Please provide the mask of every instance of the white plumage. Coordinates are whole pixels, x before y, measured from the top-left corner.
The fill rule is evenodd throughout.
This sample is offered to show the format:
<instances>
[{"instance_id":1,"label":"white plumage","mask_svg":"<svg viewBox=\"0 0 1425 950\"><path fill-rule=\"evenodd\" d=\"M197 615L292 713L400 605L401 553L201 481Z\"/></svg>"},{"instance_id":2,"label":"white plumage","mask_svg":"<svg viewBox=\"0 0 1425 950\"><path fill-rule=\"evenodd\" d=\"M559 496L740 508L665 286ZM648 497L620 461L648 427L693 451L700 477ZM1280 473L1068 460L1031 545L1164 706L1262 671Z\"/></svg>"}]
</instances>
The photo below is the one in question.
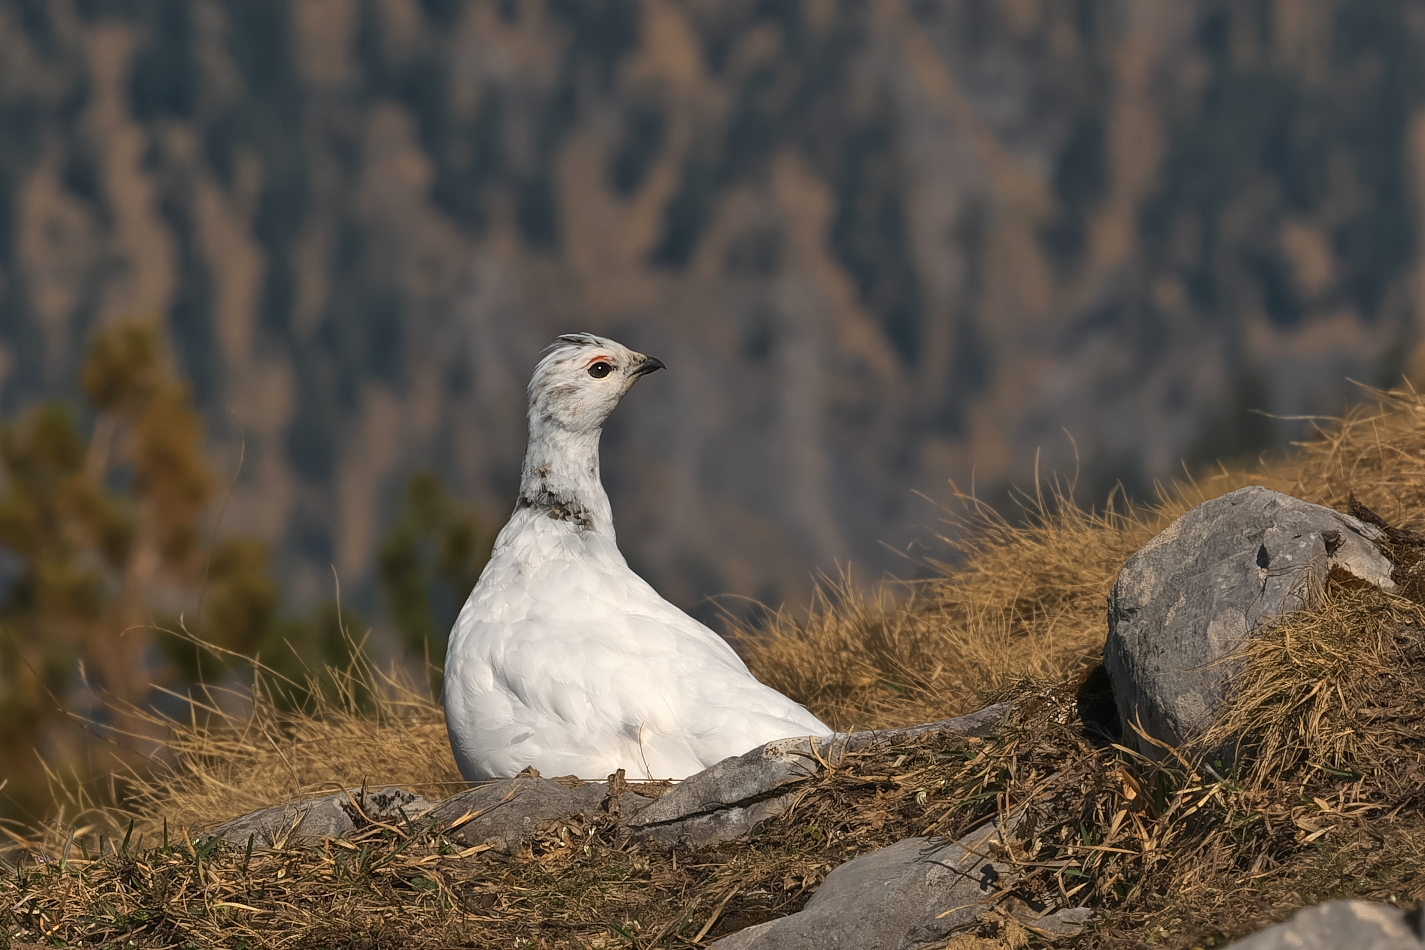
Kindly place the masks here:
<instances>
[{"instance_id":1,"label":"white plumage","mask_svg":"<svg viewBox=\"0 0 1425 950\"><path fill-rule=\"evenodd\" d=\"M627 565L616 543L610 507L599 474L599 437L605 419L640 376L663 367L661 362L589 333L561 336L538 364L529 387L529 440L518 503L452 630L446 660L444 698L449 735L461 773L470 781L514 775L530 765L547 774L602 779L622 767L629 776L678 779L776 738L831 734L829 729L802 706L756 680L725 640L666 601Z\"/></svg>"}]
</instances>

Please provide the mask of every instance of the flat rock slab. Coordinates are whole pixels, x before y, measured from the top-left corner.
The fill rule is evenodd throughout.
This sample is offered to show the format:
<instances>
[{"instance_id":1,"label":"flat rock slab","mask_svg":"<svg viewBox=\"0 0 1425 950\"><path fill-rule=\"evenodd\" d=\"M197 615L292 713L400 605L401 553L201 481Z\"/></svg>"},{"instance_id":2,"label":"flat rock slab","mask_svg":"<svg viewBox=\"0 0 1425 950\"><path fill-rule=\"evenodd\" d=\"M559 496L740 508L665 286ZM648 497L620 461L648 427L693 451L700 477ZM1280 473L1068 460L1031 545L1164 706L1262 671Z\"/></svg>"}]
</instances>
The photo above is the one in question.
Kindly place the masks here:
<instances>
[{"instance_id":1,"label":"flat rock slab","mask_svg":"<svg viewBox=\"0 0 1425 950\"><path fill-rule=\"evenodd\" d=\"M826 763L834 762L849 752L860 751L894 739L932 734L949 734L979 737L990 735L1011 712L1011 704L998 704L968 715L903 729L775 740L738 757L732 757L686 779L647 806L624 818L636 839L652 841L668 848L675 845L707 846L747 835L757 823L780 815L791 805L797 784L819 773Z\"/></svg>"},{"instance_id":2,"label":"flat rock slab","mask_svg":"<svg viewBox=\"0 0 1425 950\"><path fill-rule=\"evenodd\" d=\"M377 789L353 789L316 799L266 808L220 825L204 837L221 838L238 847L267 848L319 844L325 839L349 837L359 830L379 823L403 825L423 816L434 807L434 803L403 789L389 787Z\"/></svg>"},{"instance_id":3,"label":"flat rock slab","mask_svg":"<svg viewBox=\"0 0 1425 950\"><path fill-rule=\"evenodd\" d=\"M832 871L803 910L798 913L741 930L712 944L716 950L898 950L943 945L948 936L975 925L1009 881L1011 867L992 858L993 844L1002 837L999 826L991 821L955 842L925 838L909 838L881 850L855 858Z\"/></svg>"},{"instance_id":4,"label":"flat rock slab","mask_svg":"<svg viewBox=\"0 0 1425 950\"><path fill-rule=\"evenodd\" d=\"M1156 757L1162 750L1133 731L1136 722L1150 735L1175 747L1191 739L1210 723L1228 694L1230 681L1241 665L1232 659L1268 620L1305 605L1309 592L1320 589L1332 567L1384 588L1393 588L1391 564L1374 545L1384 532L1348 515L1254 485L1208 501L1186 513L1130 559L1117 578L1111 594L1105 663L1125 735L1133 738L1142 752Z\"/></svg>"},{"instance_id":5,"label":"flat rock slab","mask_svg":"<svg viewBox=\"0 0 1425 950\"><path fill-rule=\"evenodd\" d=\"M1352 950L1422 950L1425 946L1422 937L1420 910L1407 911L1394 907L1355 900L1338 900L1301 910L1286 922L1266 929L1230 945L1230 950L1336 950L1343 947Z\"/></svg>"},{"instance_id":6,"label":"flat rock slab","mask_svg":"<svg viewBox=\"0 0 1425 950\"><path fill-rule=\"evenodd\" d=\"M491 844L504 851L515 852L549 824L583 814L591 818L608 811L609 787L604 783L584 783L570 787L557 781L536 776L519 777L485 783L447 799L426 816L452 840L468 846ZM645 805L649 799L626 793L627 798Z\"/></svg>"},{"instance_id":7,"label":"flat rock slab","mask_svg":"<svg viewBox=\"0 0 1425 950\"><path fill-rule=\"evenodd\" d=\"M1001 703L964 716L901 729L836 734L829 737L801 737L775 740L739 756L728 758L682 781L629 821L635 828L673 822L764 797L775 789L802 781L820 772L826 762L834 762L849 752L860 751L894 739L934 734L949 734L978 737L990 735L1011 712L1011 704Z\"/></svg>"},{"instance_id":8,"label":"flat rock slab","mask_svg":"<svg viewBox=\"0 0 1425 950\"><path fill-rule=\"evenodd\" d=\"M517 851L552 823L582 815L588 818L606 817L619 823L632 839L664 846L705 847L747 836L758 823L784 813L796 792L795 786L846 754L900 738L937 734L987 736L1010 714L1010 704L999 704L969 715L904 729L778 740L715 765L677 784L660 797L646 796L620 782L562 782L532 774L483 783L436 804L401 789L368 790L361 799L359 790L265 809L221 825L209 834L245 847L250 838L256 847L319 843L325 838L346 838L372 822L416 818L468 846L491 844L504 851Z\"/></svg>"},{"instance_id":9,"label":"flat rock slab","mask_svg":"<svg viewBox=\"0 0 1425 950\"><path fill-rule=\"evenodd\" d=\"M908 738L936 734L982 737L992 734L1012 711L1006 703L970 715L904 729L779 740L724 761L676 785L657 798L643 795L617 778L609 783L549 779L533 774L484 783L435 804L402 789L353 790L312 800L264 809L222 825L209 834L238 846L279 847L347 837L371 825L416 821L465 846L490 845L514 853L555 823L580 817L613 820L629 838L664 846L703 847L747 836L759 822L783 813L797 794L797 785L847 754ZM723 950L780 950L784 948L835 948L883 950L929 946L976 923L1009 884L1010 867L991 855L1002 828L992 821L955 842L915 837L853 860L832 871L801 913L743 930L716 943ZM1046 917L1040 932L1055 933L1080 921ZM1011 833L1018 819L1010 819L1005 833Z\"/></svg>"}]
</instances>

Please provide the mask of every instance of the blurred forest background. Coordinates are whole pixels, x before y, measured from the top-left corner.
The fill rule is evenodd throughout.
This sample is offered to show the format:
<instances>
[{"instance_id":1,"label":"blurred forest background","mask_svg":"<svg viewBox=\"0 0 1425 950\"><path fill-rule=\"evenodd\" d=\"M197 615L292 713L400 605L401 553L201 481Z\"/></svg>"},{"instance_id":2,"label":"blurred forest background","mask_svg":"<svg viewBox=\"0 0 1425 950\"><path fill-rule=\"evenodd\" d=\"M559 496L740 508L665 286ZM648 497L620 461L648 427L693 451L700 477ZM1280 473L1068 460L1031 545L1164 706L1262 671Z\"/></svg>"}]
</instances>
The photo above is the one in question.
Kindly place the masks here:
<instances>
[{"instance_id":1,"label":"blurred forest background","mask_svg":"<svg viewBox=\"0 0 1425 950\"><path fill-rule=\"evenodd\" d=\"M1102 502L1114 485L1150 498L1154 479L1278 448L1304 428L1285 417L1334 412L1363 395L1349 380L1382 385L1425 370L1425 2L1387 0L0 0L0 413L6 420L0 489L0 776L35 769L34 748L59 767L88 768L83 738L59 711L93 712L93 687L142 707L152 680L180 690L204 669L190 650L146 625L177 622L223 646L296 666L339 660L336 578L347 626L372 626L391 653L440 655L444 632L512 502L524 439L524 383L541 347L560 331L601 331L668 362L612 419L603 469L629 561L679 604L706 612L705 596L732 592L774 603L806 597L811 571L854 562L863 577L915 569L899 555L932 533L948 478L993 501L1041 471L1077 472L1080 497Z\"/></svg>"}]
</instances>

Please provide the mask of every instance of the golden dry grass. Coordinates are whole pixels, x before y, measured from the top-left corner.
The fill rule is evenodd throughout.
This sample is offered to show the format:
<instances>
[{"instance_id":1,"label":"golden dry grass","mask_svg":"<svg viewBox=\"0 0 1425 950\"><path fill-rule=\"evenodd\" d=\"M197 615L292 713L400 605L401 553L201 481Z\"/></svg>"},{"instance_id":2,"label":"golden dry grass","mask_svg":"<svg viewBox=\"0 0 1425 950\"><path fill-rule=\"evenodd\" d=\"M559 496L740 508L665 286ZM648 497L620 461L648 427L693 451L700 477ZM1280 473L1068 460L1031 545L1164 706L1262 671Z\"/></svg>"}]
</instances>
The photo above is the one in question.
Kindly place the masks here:
<instances>
[{"instance_id":1,"label":"golden dry grass","mask_svg":"<svg viewBox=\"0 0 1425 950\"><path fill-rule=\"evenodd\" d=\"M116 777L122 808L98 808L72 791L62 799L68 807L57 827L84 827L113 834L132 819L139 831L153 836L164 827L195 831L273 804L320 796L348 787L400 785L436 800L465 787L451 753L440 705L432 696L426 679L397 664L382 668L361 643L351 642L347 666L308 672L303 681L295 681L254 660L237 657L252 669L248 687L211 687L196 697L184 697L190 714L182 719L162 717L147 709L130 709L131 715L166 735L161 751L147 766ZM173 633L226 660L235 657L180 630Z\"/></svg>"},{"instance_id":2,"label":"golden dry grass","mask_svg":"<svg viewBox=\"0 0 1425 950\"><path fill-rule=\"evenodd\" d=\"M1425 400L1412 391L1374 393L1377 404L1342 419L1322 420L1315 435L1287 459L1270 466L1216 474L1163 487L1158 503L1087 511L1052 489L1025 498L1020 518L1013 521L962 495L959 510L947 513L954 563L935 564L932 579L907 583L889 582L865 591L846 581L825 584L807 612L778 611L759 627L737 630L739 645L757 676L806 702L832 725L843 728L910 724L965 713L1014 684L1052 682L1100 656L1105 638L1105 603L1115 576L1131 554L1194 505L1245 485L1260 484L1342 510L1353 496L1403 529L1425 526Z\"/></svg>"},{"instance_id":3,"label":"golden dry grass","mask_svg":"<svg viewBox=\"0 0 1425 950\"><path fill-rule=\"evenodd\" d=\"M609 816L570 819L547 828L526 852L509 859L478 847L460 851L421 828L407 834L376 827L348 842L254 853L172 837L157 848L119 840L101 855L69 849L64 864L18 869L11 883L0 872L0 898L14 898L14 919L26 937L43 932L74 945L101 945L119 937L166 945L330 946L409 947L464 946L564 947L697 946L734 929L797 910L834 865L914 833L930 820L949 832L995 809L984 783L994 780L997 757L977 756L984 743L951 739L848 757L841 767L818 780L789 819L752 841L689 855L621 843ZM975 809L949 822L941 793L918 795L948 782L982 799Z\"/></svg>"},{"instance_id":4,"label":"golden dry grass","mask_svg":"<svg viewBox=\"0 0 1425 950\"><path fill-rule=\"evenodd\" d=\"M155 834L165 820L180 838L159 849L124 848L41 866L0 870L0 904L9 904L16 937L98 946L121 938L200 946L230 945L238 933L251 946L699 946L735 928L796 910L831 866L907 835L956 835L996 812L1030 807L1036 833L1011 857L1025 879L1004 901L1059 899L1098 908L1102 923L1070 945L1189 947L1241 935L1306 903L1343 895L1398 901L1425 898L1425 583L1425 539L1409 532L1425 525L1425 398L1404 391L1380 395L1380 405L1332 423L1280 465L1167 487L1157 506L1088 513L1054 495L1032 498L1027 519L1011 523L967 499L956 529L961 556L929 580L862 590L831 584L804 615L783 611L742 638L753 669L838 725L881 726L958 714L999 693L1016 699L1015 719L990 741L926 738L848 759L810 783L796 811L737 847L683 856L618 844L600 821L551 828L528 852L509 858L458 852L425 831L376 831L354 844L252 855L194 844L175 829L212 824L259 806L360 783L438 786L454 777L437 706L425 691L364 661L334 679L339 686L293 714L270 700L281 683L260 684L251 710L239 716L210 709L173 728L171 769L134 783L131 812ZM1196 502L1254 481L1343 509L1355 498L1395 526L1385 545L1397 560L1398 591L1384 593L1334 575L1310 607L1283 618L1250 648L1231 703L1199 751L1166 749L1159 763L1102 740L1095 711L1111 701L1087 671L1103 648L1106 591L1130 554ZM1223 775L1209 752L1229 736L1250 753L1239 772ZM1001 916L988 919L978 938L1014 944L1015 928Z\"/></svg>"},{"instance_id":5,"label":"golden dry grass","mask_svg":"<svg viewBox=\"0 0 1425 950\"><path fill-rule=\"evenodd\" d=\"M1378 405L1327 423L1289 459L1266 470L1232 472L1167 487L1159 504L1088 512L1055 491L1027 498L1023 518L1012 521L964 496L953 523L957 562L940 564L931 580L857 588L849 582L824 586L806 612L778 611L757 629L736 631L741 650L758 677L806 703L837 728L873 728L928 721L967 712L1012 687L1057 683L1096 661L1104 645L1106 596L1117 572L1130 555L1195 503L1248 484L1259 483L1339 508L1354 496L1403 528L1425 523L1425 399L1412 392L1378 393ZM269 699L292 686L259 669L251 711L234 716L217 703L187 721L170 723L171 766L136 781L132 807L141 820L209 825L254 809L340 786L395 784L445 787L459 779L445 739L442 712L427 690L409 678L380 672L358 652L352 668L331 676L337 688L313 691L317 699L294 717Z\"/></svg>"},{"instance_id":6,"label":"golden dry grass","mask_svg":"<svg viewBox=\"0 0 1425 950\"><path fill-rule=\"evenodd\" d=\"M1418 602L1341 577L1328 585L1311 607L1286 616L1245 647L1245 670L1236 677L1228 704L1201 741L1208 749L1239 742L1249 754L1241 778L1250 787L1263 788L1303 769L1366 773L1375 781L1397 774L1400 766L1411 764L1401 758L1402 739L1418 731L1424 709L1425 690L1408 680L1412 652L1419 653L1425 633L1425 608Z\"/></svg>"},{"instance_id":7,"label":"golden dry grass","mask_svg":"<svg viewBox=\"0 0 1425 950\"><path fill-rule=\"evenodd\" d=\"M608 816L577 817L550 825L522 853L508 857L479 847L460 850L422 828L372 827L348 842L255 852L180 835L65 847L51 863L0 867L0 905L7 906L12 938L85 946L399 947L678 948L701 947L735 930L798 910L833 867L911 835L959 836L991 816L1025 812L1032 832L997 859L1017 869L1017 884L988 898L995 908L977 934L984 948L1017 932L1008 913L1059 903L1093 907L1102 915L1097 929L1057 943L1077 947L1119 947L1147 940L1172 950L1240 936L1304 904L1347 893L1380 901L1425 896L1425 825L1419 808L1382 808L1374 786L1360 777L1307 769L1254 789L1174 755L1159 763L1089 739L1080 714L1084 692L1071 686L1023 694L1013 719L989 740L928 735L845 756L804 784L794 809L747 841L695 852L658 850L623 841Z\"/></svg>"},{"instance_id":8,"label":"golden dry grass","mask_svg":"<svg viewBox=\"0 0 1425 950\"><path fill-rule=\"evenodd\" d=\"M1282 467L1289 489L1305 499L1343 510L1353 496L1398 527L1417 530L1425 527L1425 397L1413 390L1371 391L1376 405L1356 410L1343 419L1324 421L1315 438L1301 445L1299 453Z\"/></svg>"},{"instance_id":9,"label":"golden dry grass","mask_svg":"<svg viewBox=\"0 0 1425 950\"><path fill-rule=\"evenodd\" d=\"M1024 683L1049 684L1096 660L1104 648L1106 597L1119 570L1134 552L1197 502L1247 484L1282 481L1267 474L1225 473L1200 484L1174 486L1168 500L1158 505L1087 512L1061 491L1027 498L1021 521L1012 521L962 496L962 512L952 517L954 532L946 539L959 553L953 563L936 563L930 580L888 583L863 591L848 582L824 585L806 612L779 611L759 628L737 630L740 647L757 676L804 701L836 728L891 726L928 721L969 712L1007 689Z\"/></svg>"}]
</instances>

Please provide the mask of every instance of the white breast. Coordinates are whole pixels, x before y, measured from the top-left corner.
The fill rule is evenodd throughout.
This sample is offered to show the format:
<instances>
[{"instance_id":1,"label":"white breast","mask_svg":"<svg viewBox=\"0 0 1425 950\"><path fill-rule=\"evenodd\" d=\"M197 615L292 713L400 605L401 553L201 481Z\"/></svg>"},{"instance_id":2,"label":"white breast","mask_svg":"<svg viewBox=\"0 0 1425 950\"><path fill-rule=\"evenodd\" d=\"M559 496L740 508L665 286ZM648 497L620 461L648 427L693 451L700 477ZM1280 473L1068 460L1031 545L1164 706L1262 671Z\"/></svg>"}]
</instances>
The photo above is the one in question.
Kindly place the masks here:
<instances>
[{"instance_id":1,"label":"white breast","mask_svg":"<svg viewBox=\"0 0 1425 950\"><path fill-rule=\"evenodd\" d=\"M831 731L798 704L756 680L725 640L663 599L628 567L612 539L530 511L519 511L502 532L491 559L458 618L448 648L445 682L447 723L458 765L468 780L514 775L531 764L545 774L601 779L622 767L631 777L680 778L772 739Z\"/></svg>"}]
</instances>

